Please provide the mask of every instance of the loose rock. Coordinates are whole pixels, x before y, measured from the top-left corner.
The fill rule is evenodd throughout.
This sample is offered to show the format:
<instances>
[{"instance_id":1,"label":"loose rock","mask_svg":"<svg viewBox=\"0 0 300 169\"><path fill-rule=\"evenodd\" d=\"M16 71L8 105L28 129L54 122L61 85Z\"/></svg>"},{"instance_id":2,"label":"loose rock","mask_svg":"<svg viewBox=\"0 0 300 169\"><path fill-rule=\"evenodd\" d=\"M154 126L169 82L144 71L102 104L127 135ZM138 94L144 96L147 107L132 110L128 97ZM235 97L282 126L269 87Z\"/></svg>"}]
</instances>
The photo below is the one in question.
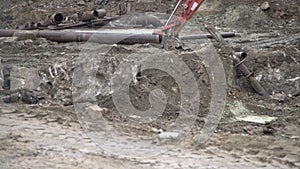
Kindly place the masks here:
<instances>
[{"instance_id":1,"label":"loose rock","mask_svg":"<svg viewBox=\"0 0 300 169\"><path fill-rule=\"evenodd\" d=\"M35 94L33 92L29 91L26 91L22 92L22 101L27 104L36 104L40 101L39 100Z\"/></svg>"},{"instance_id":2,"label":"loose rock","mask_svg":"<svg viewBox=\"0 0 300 169\"><path fill-rule=\"evenodd\" d=\"M268 3L267 1L263 3L260 8L264 11L266 11L270 9L270 6L269 1Z\"/></svg>"},{"instance_id":3,"label":"loose rock","mask_svg":"<svg viewBox=\"0 0 300 169\"><path fill-rule=\"evenodd\" d=\"M84 6L85 5L85 1L82 0L78 2L77 5L82 6Z\"/></svg>"},{"instance_id":4,"label":"loose rock","mask_svg":"<svg viewBox=\"0 0 300 169\"><path fill-rule=\"evenodd\" d=\"M159 139L164 140L178 140L180 136L180 133L174 132L163 132L159 134Z\"/></svg>"}]
</instances>

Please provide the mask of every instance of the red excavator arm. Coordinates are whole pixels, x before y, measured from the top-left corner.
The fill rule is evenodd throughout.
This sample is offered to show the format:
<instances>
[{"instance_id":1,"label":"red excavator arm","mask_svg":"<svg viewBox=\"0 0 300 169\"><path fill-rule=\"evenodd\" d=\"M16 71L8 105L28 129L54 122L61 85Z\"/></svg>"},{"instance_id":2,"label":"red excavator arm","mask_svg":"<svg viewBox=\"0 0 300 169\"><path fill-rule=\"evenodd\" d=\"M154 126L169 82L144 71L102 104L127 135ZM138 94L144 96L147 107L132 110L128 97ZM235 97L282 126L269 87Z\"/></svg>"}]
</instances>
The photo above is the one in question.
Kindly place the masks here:
<instances>
[{"instance_id":1,"label":"red excavator arm","mask_svg":"<svg viewBox=\"0 0 300 169\"><path fill-rule=\"evenodd\" d=\"M154 33L157 34L161 35L163 42L164 47L168 42L169 44L169 39L173 37L177 37L179 35L178 34L184 26L187 21L193 16L200 6L204 0L179 0L179 1L176 6L168 20L165 25L158 31ZM174 16L179 10L179 17L178 15L175 19Z\"/></svg>"}]
</instances>

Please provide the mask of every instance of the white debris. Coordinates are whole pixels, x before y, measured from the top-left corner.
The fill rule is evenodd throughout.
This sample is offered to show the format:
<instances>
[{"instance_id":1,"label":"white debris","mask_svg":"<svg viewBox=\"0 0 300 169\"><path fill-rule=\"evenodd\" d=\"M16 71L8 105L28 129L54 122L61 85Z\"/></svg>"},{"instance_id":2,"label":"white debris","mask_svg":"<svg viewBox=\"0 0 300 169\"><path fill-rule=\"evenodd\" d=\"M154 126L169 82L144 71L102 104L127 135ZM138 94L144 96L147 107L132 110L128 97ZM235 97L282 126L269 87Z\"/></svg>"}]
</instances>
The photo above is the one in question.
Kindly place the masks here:
<instances>
[{"instance_id":1,"label":"white debris","mask_svg":"<svg viewBox=\"0 0 300 169\"><path fill-rule=\"evenodd\" d=\"M237 117L238 122L239 121L243 121L262 124L268 123L277 119L277 117L272 117L263 115L263 116L247 115L248 116L241 117Z\"/></svg>"},{"instance_id":2,"label":"white debris","mask_svg":"<svg viewBox=\"0 0 300 169\"><path fill-rule=\"evenodd\" d=\"M93 106L88 106L90 107L86 108L94 112L94 114L95 112L98 117L102 117L102 115L108 112L108 109L99 107L98 105L91 105Z\"/></svg>"},{"instance_id":3,"label":"white debris","mask_svg":"<svg viewBox=\"0 0 300 169\"><path fill-rule=\"evenodd\" d=\"M178 140L179 136L180 138L180 133L174 132L163 132L159 134L159 139L164 140Z\"/></svg>"},{"instance_id":4,"label":"white debris","mask_svg":"<svg viewBox=\"0 0 300 169\"><path fill-rule=\"evenodd\" d=\"M255 78L259 83L261 81L263 76L261 72L260 71L259 76L258 74Z\"/></svg>"},{"instance_id":5,"label":"white debris","mask_svg":"<svg viewBox=\"0 0 300 169\"><path fill-rule=\"evenodd\" d=\"M274 100L278 100L276 101L282 102L286 100L288 96L286 96L288 95L283 92L279 92L281 93L273 93L270 97Z\"/></svg>"},{"instance_id":6,"label":"white debris","mask_svg":"<svg viewBox=\"0 0 300 169\"><path fill-rule=\"evenodd\" d=\"M246 108L243 103L239 101L235 101L234 103L228 105L229 112L233 118L234 121L242 121L255 123L264 124L272 121L277 119L277 117L272 117L265 115L253 115L254 112L251 111Z\"/></svg>"},{"instance_id":7,"label":"white debris","mask_svg":"<svg viewBox=\"0 0 300 169\"><path fill-rule=\"evenodd\" d=\"M162 129L152 128L151 127L151 131L155 133L160 133L158 134L163 133L163 130Z\"/></svg>"},{"instance_id":8,"label":"white debris","mask_svg":"<svg viewBox=\"0 0 300 169\"><path fill-rule=\"evenodd\" d=\"M270 5L268 1L264 2L260 7L263 11L265 11L269 9L270 9Z\"/></svg>"},{"instance_id":9,"label":"white debris","mask_svg":"<svg viewBox=\"0 0 300 169\"><path fill-rule=\"evenodd\" d=\"M300 80L300 77L294 77L296 78L287 79L287 81L294 82Z\"/></svg>"}]
</instances>

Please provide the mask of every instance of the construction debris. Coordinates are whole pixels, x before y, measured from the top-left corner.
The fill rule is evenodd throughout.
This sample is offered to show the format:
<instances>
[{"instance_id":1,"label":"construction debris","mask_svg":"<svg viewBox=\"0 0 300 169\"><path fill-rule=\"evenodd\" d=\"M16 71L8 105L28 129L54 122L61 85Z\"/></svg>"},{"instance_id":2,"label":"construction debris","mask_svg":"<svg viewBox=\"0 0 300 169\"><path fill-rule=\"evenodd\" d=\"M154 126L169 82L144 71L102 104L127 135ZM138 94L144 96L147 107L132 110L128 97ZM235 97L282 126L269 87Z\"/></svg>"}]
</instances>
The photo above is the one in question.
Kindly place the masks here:
<instances>
[{"instance_id":1,"label":"construction debris","mask_svg":"<svg viewBox=\"0 0 300 169\"><path fill-rule=\"evenodd\" d=\"M155 43L161 43L161 36L153 34L154 30L150 29L119 29L111 30L107 29L95 30L80 30L70 29L62 31L56 30L58 31L52 30L28 30L4 29L0 29L0 37L17 37L20 39L28 39L45 38L52 41L61 42L82 42L86 41L104 44L113 44L117 43L122 44L132 44ZM183 40L194 39L204 39L211 38L211 36L207 34L200 34L196 35L181 36ZM225 32L220 34L225 38L234 37L236 34L232 32Z\"/></svg>"},{"instance_id":2,"label":"construction debris","mask_svg":"<svg viewBox=\"0 0 300 169\"><path fill-rule=\"evenodd\" d=\"M58 13L54 14L50 16L48 16L50 17L46 19L45 24L46 25L55 25L60 24L63 20L64 18L62 14L61 13Z\"/></svg>"},{"instance_id":3,"label":"construction debris","mask_svg":"<svg viewBox=\"0 0 300 169\"><path fill-rule=\"evenodd\" d=\"M249 122L253 123L264 124L268 123L277 119L277 117L273 117L265 115L254 115L242 102L238 101L234 101L234 102L227 105L228 108L227 109L225 113L226 114L230 116L228 117L231 117L233 121L240 121Z\"/></svg>"},{"instance_id":4,"label":"construction debris","mask_svg":"<svg viewBox=\"0 0 300 169\"><path fill-rule=\"evenodd\" d=\"M270 5L268 1L267 1L263 3L260 7L263 11L269 10L270 9Z\"/></svg>"},{"instance_id":5,"label":"construction debris","mask_svg":"<svg viewBox=\"0 0 300 169\"><path fill-rule=\"evenodd\" d=\"M9 91L7 96L3 98L4 103L16 103L20 101L21 101L26 104L37 104L39 102L39 98L33 93L35 92L25 89L20 89L22 90Z\"/></svg>"},{"instance_id":6,"label":"construction debris","mask_svg":"<svg viewBox=\"0 0 300 169\"><path fill-rule=\"evenodd\" d=\"M212 22L222 31L236 30L242 33L242 37L227 40L234 49L234 55L238 56L243 60L243 54L235 51L247 53L250 57L244 62L259 78L259 82L271 93L286 93L288 97L282 102L255 94L246 78L239 72L234 75L238 89L230 92L226 100L228 106L239 100L245 109L236 104L234 110L248 110L239 121L223 116L221 123L214 123L214 116L210 116L208 108L212 105L210 85L214 82L209 80L206 71L218 64L207 64L194 55L176 51L164 51L156 44L119 45L93 44L85 51L81 50L87 43L54 43L43 38L32 40L17 41L13 38L0 38L2 64L6 82L8 73L5 69L10 67L15 68L25 67L45 73L44 82L50 90L32 90L39 98L39 105L27 105L21 100L13 104L6 104L1 101L6 95L7 90L0 91L0 123L1 133L0 140L1 168L17 168L21 166L29 166L33 168L52 168L56 166L62 168L189 168L299 168L299 119L300 97L289 97L299 90L299 58L299 11L299 0L270 0L271 9L264 12L259 8L262 1L252 0L240 1L214 0L203 2L212 4L213 14L199 11L198 20L191 20L184 29L185 34L178 35L181 39L192 34L205 24ZM173 53L184 61L195 76L201 98L198 113L193 126L184 137L175 137L181 132L169 129L180 116L176 111L180 109L181 91L174 79L166 73L151 69L146 71L142 64L141 80L137 84L131 83L129 96L134 107L141 111L151 108L147 97L153 89L163 88L168 100L166 111L156 120L150 123L138 123L141 119L130 116L120 116L109 94L112 84L110 79L122 63L137 61L142 62L154 55L163 57ZM94 22L64 21L60 24L42 27L44 16L48 15L50 10L57 9L65 15L69 16L85 8L91 11L97 7L107 9L108 15L114 17L119 13L118 5L120 1L114 0L84 1L84 7L76 5L79 1L65 1L61 0L49 1L31 1L10 1L2 4L1 28L9 28L23 24L28 20L38 24L39 29L68 31L64 29L83 30L93 27ZM73 105L65 103L72 101L72 82L90 85L94 81L73 81L74 67L91 68L83 60L92 61L97 67L78 76L96 75L95 88L91 88L91 95L94 99L82 101L78 104L95 105L94 110L101 112L101 108L106 108L110 111L95 119L95 123L88 123L87 130L75 112L80 112L83 116L87 110L76 110L76 101ZM155 12L150 14L165 13L171 14L175 1L129 0L123 2L132 4L131 11L134 15L142 11ZM209 127L213 124L218 125L211 138L202 144L193 142L193 136L207 133L203 128L207 123ZM168 143L173 137L183 141L178 144L160 146L159 133L165 133L160 137ZM207 47L207 40L194 40L190 43L202 49L216 49ZM108 140L106 144L94 143L95 139L90 138L90 133L108 133L96 138L100 140ZM117 29L134 25L119 25L116 20L100 28L111 26L111 32ZM216 55L202 55L209 58L219 54L233 66L232 60L217 48ZM101 126L100 119L104 119L110 130ZM89 60L93 52L102 58ZM81 59L79 55L83 52L87 54L87 59ZM171 60L166 66L171 69L175 67ZM67 67L54 69L65 62ZM63 68L68 76L59 75ZM31 75L24 72L19 79ZM106 48L112 48L109 52L100 52ZM146 151L147 158L139 157ZM225 61L223 65L226 71L227 65ZM160 15L161 20L168 19ZM97 19L106 20L107 17ZM34 25L32 30L38 29ZM270 120L270 117L279 119ZM218 3L218 8L213 7ZM273 52L279 53L273 56Z\"/></svg>"},{"instance_id":7,"label":"construction debris","mask_svg":"<svg viewBox=\"0 0 300 169\"><path fill-rule=\"evenodd\" d=\"M247 58L242 58L247 56L247 54L243 52L238 54L233 50L231 46L227 44L221 35L217 33L217 30L211 25L207 25L206 29L208 30L208 31L219 44L223 49L227 49L231 59L233 60L233 63L236 69L240 70L243 74L244 76L248 78L251 85L255 91L259 94L263 96L267 96L269 95L266 90L262 87L256 79L253 73L253 72L250 71L244 63L246 59Z\"/></svg>"},{"instance_id":8,"label":"construction debris","mask_svg":"<svg viewBox=\"0 0 300 169\"><path fill-rule=\"evenodd\" d=\"M49 29L52 30L72 28L83 28L87 27L92 28L97 28L101 27L105 25L110 21L117 19L119 17L105 17L106 15L106 10L104 9L97 9L97 10L78 12L72 15L65 17L64 17L62 13L56 13L47 17L45 21L35 22L27 22L23 25L17 27L17 29L26 30L45 30Z\"/></svg>"}]
</instances>

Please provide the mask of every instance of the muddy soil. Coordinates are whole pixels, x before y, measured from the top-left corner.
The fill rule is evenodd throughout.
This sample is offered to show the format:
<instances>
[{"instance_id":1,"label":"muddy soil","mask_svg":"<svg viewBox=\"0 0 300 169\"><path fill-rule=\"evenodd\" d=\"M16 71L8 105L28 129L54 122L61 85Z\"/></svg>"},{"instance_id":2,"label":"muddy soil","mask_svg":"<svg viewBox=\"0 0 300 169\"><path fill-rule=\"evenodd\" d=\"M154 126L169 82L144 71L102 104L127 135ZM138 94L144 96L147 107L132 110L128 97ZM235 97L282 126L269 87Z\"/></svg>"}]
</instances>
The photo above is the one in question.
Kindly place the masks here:
<instances>
[{"instance_id":1,"label":"muddy soil","mask_svg":"<svg viewBox=\"0 0 300 169\"><path fill-rule=\"evenodd\" d=\"M14 38L0 38L0 54L2 75L0 95L0 165L5 168L160 168L300 168L300 93L300 63L299 0L281 0L269 1L270 9L263 11L260 6L266 1L262 0L225 1L215 0L205 2L199 12L185 28L181 34L195 33L194 29L205 31L204 24L213 23L221 31L237 31L241 36L227 40L235 50L247 52L248 57L245 63L253 71L256 78L266 89L270 97L258 96L251 87L247 79L239 72L231 72L231 61L222 50L214 50L216 56L222 60L225 74L235 74L233 79L226 77L230 86L226 86L226 102L221 121L213 129L213 134L207 141L199 143L198 137L209 120L209 112L213 95L213 82L208 68L215 67L207 62L207 52L213 44L217 47L216 42L208 40L189 41L183 42L190 47L201 46L200 57L189 51L165 51L157 44L121 45L104 45L85 43L68 43L62 44L41 39L33 40L18 40ZM1 6L2 10L0 26L4 28L11 28L29 21L39 21L53 12L62 12L67 15L85 9L107 8L109 17L125 13L123 7L131 6L130 13L154 12L158 15L170 13L177 1L129 1L86 1L11 1ZM183 81L191 90L184 95L177 77L187 76L188 72L177 72L177 76L172 76L164 71L153 69L144 70L154 56L168 58L174 55L178 56L187 66L194 76L198 91L194 91L189 81ZM122 95L114 90L124 91L128 85L129 99L134 109L143 112L152 108L151 104L159 105L166 102L166 106L159 116L150 116L142 121L139 115L129 109L121 113L115 99ZM190 119L189 108L181 107L185 97L191 105L197 100L197 93L200 101L197 115ZM190 126L179 125L180 131L174 124L180 115L182 109ZM127 71L131 73L126 75L134 79L127 84L118 75L122 75ZM170 70L176 70L175 60L164 60ZM30 105L32 98L37 98L39 103ZM156 89L163 89L165 97Z\"/></svg>"}]
</instances>

